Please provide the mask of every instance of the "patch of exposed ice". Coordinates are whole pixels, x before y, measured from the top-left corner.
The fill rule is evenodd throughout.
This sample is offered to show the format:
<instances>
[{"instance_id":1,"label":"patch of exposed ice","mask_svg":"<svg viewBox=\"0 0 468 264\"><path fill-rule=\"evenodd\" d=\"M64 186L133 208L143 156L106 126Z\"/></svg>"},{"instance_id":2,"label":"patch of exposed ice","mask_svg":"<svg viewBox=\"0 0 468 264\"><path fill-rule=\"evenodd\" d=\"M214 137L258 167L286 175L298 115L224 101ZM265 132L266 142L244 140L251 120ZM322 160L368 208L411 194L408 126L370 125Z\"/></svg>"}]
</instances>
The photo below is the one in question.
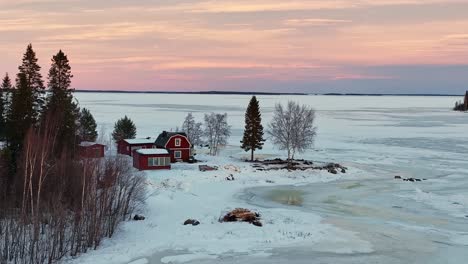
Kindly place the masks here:
<instances>
[{"instance_id":1,"label":"patch of exposed ice","mask_svg":"<svg viewBox=\"0 0 468 264\"><path fill-rule=\"evenodd\" d=\"M456 235L452 237L452 242L453 242L460 245L467 246L468 246L468 234L458 234L460 235Z\"/></svg>"},{"instance_id":2,"label":"patch of exposed ice","mask_svg":"<svg viewBox=\"0 0 468 264\"><path fill-rule=\"evenodd\" d=\"M143 258L136 260L129 263L127 264L149 264L149 263L148 259L144 258Z\"/></svg>"},{"instance_id":3,"label":"patch of exposed ice","mask_svg":"<svg viewBox=\"0 0 468 264\"><path fill-rule=\"evenodd\" d=\"M205 259L216 259L216 256L214 256L206 254L184 254L180 255L168 256L162 258L161 261L163 263L182 263L196 260Z\"/></svg>"},{"instance_id":4,"label":"patch of exposed ice","mask_svg":"<svg viewBox=\"0 0 468 264\"><path fill-rule=\"evenodd\" d=\"M468 194L455 194L443 195L437 194L430 192L424 191L418 188L415 188L414 192L410 194L398 195L399 197L412 199L416 201L424 203L438 210L444 211L455 217L465 218L468 214Z\"/></svg>"}]
</instances>

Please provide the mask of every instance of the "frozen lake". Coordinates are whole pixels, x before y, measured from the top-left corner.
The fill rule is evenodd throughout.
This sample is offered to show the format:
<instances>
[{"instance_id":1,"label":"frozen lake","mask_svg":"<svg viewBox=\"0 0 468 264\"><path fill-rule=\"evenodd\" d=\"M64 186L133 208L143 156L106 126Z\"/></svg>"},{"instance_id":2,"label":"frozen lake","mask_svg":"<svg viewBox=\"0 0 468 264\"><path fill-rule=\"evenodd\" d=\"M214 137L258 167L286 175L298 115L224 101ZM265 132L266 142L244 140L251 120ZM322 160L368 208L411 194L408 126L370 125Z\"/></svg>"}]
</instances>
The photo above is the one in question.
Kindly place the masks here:
<instances>
[{"instance_id":1,"label":"frozen lake","mask_svg":"<svg viewBox=\"0 0 468 264\"><path fill-rule=\"evenodd\" d=\"M462 263L468 256L468 114L450 111L451 105L461 98L453 97L354 96L258 96L263 114L264 125L268 124L275 103L293 100L316 108L318 133L314 150L305 153L300 157L320 161L334 161L363 170L367 174L360 180L342 180L331 183L317 183L300 186L266 187L247 189L239 198L259 207L286 207L290 209L319 214L327 222L346 230L358 232L360 237L373 245L374 252L367 254L338 254L330 250L334 245L318 244L311 248L275 248L267 262L272 263L400 263ZM114 122L125 114L135 121L139 137L156 136L163 130L170 130L181 125L185 115L191 111L201 122L204 113L215 112L228 113L233 134L229 143L237 147L242 134L244 112L251 96L231 95L187 95L141 94L76 93L80 105L90 109L97 120L110 134ZM289 193L300 196L301 206L288 205L275 198L278 193ZM227 263L266 263L265 258L238 257L234 259L222 259ZM264 150L258 153L267 156L284 155L267 141ZM413 183L394 180L394 175L429 179L422 182ZM222 154L231 156L241 156L245 153L233 146ZM201 260L195 263L217 263Z\"/></svg>"},{"instance_id":2,"label":"frozen lake","mask_svg":"<svg viewBox=\"0 0 468 264\"><path fill-rule=\"evenodd\" d=\"M314 149L302 156L315 160L330 160L374 167L381 174L384 169L406 176L441 177L466 173L468 167L464 153L468 153L468 114L450 111L453 103L461 98L454 97L355 96L285 96L259 96L264 126L270 121L274 104L293 100L316 108L318 133ZM90 109L99 123L103 125L107 133L111 133L115 121L126 114L135 121L138 137L156 136L163 130L169 130L180 127L186 114L191 111L199 121L203 121L203 114L213 112L228 113L228 119L232 129L231 145L238 146L243 132L245 109L251 96L235 95L200 95L152 94L86 93L75 93L80 105ZM264 150L258 153L270 154L279 152L267 141Z\"/></svg>"}]
</instances>

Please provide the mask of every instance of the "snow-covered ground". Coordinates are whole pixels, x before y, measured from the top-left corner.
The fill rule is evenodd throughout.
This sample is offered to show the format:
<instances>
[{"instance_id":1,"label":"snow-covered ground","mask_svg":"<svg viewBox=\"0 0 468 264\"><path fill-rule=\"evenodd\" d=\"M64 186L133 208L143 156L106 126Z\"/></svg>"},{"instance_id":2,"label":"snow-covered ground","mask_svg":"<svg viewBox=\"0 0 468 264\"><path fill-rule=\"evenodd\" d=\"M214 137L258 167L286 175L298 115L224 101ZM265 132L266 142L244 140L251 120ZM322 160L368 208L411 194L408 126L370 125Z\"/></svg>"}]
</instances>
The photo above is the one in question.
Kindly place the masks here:
<instances>
[{"instance_id":1,"label":"snow-covered ground","mask_svg":"<svg viewBox=\"0 0 468 264\"><path fill-rule=\"evenodd\" d=\"M468 254L468 114L449 111L452 104L460 98L441 97L259 96L265 124L270 120L274 103L293 100L313 106L317 111L318 134L315 148L302 156L307 159L339 162L351 169L345 174L332 175L326 172L311 171L291 172L257 172L241 159L249 155L238 148L242 133L244 112L250 97L235 95L90 94L77 93L80 105L90 109L99 123L104 125L110 134L114 121L126 114L135 121L140 137L156 136L159 132L180 126L187 112L192 112L201 122L204 112L227 112L233 133L228 146L219 157L198 156L207 164L220 166L220 171L199 172L196 165L176 164L171 171L147 172L148 198L144 221L125 223L113 238L106 240L99 249L67 262L74 263L176 263L180 262L203 263L310 263L311 258L320 263L462 263ZM258 227L244 223L219 223L218 218L227 211L238 207L244 207L261 212L264 226ZM302 195L303 206L283 205L277 195L289 191ZM264 149L257 154L263 157L285 157L267 141ZM395 174L404 177L427 178L428 181L413 183L394 180ZM202 223L198 226L182 226L187 218L195 218ZM224 180L230 173L234 175L235 181Z\"/></svg>"}]
</instances>

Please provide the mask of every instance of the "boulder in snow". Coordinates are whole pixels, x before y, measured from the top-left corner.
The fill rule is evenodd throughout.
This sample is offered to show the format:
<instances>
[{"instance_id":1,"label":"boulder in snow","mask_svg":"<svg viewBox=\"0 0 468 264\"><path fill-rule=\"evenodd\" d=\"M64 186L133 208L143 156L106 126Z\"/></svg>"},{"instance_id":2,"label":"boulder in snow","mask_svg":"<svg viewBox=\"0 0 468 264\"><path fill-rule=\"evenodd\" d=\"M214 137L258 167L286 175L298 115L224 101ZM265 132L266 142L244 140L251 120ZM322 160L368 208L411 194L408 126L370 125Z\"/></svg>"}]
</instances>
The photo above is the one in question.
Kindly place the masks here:
<instances>
[{"instance_id":1,"label":"boulder in snow","mask_svg":"<svg viewBox=\"0 0 468 264\"><path fill-rule=\"evenodd\" d=\"M200 224L201 223L197 220L193 219L187 219L184 223L184 225L189 225L196 226Z\"/></svg>"},{"instance_id":2,"label":"boulder in snow","mask_svg":"<svg viewBox=\"0 0 468 264\"><path fill-rule=\"evenodd\" d=\"M141 215L136 214L133 219L133 220L138 221L146 220L145 219L145 217Z\"/></svg>"},{"instance_id":3,"label":"boulder in snow","mask_svg":"<svg viewBox=\"0 0 468 264\"><path fill-rule=\"evenodd\" d=\"M200 165L199 166L199 170L203 172L208 171L213 171L218 170L218 167L216 166Z\"/></svg>"}]
</instances>

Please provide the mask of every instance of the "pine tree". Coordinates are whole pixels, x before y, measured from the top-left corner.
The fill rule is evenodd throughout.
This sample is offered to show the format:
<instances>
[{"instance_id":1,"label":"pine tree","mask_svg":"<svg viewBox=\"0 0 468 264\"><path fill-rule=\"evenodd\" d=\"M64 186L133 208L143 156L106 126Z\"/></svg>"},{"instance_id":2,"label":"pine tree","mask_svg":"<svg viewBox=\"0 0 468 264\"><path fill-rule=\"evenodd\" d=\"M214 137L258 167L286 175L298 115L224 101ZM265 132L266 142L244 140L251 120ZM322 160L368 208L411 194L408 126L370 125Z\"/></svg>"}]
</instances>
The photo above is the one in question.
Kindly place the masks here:
<instances>
[{"instance_id":1,"label":"pine tree","mask_svg":"<svg viewBox=\"0 0 468 264\"><path fill-rule=\"evenodd\" d=\"M114 141L118 141L122 139L134 139L136 136L136 127L132 120L126 116L124 118L120 119L116 122L114 126L114 130L112 134Z\"/></svg>"},{"instance_id":2,"label":"pine tree","mask_svg":"<svg viewBox=\"0 0 468 264\"><path fill-rule=\"evenodd\" d=\"M34 51L31 44L29 44L24 55L23 54L22 64L19 68L19 74L24 74L26 79L26 86L32 90L33 98L34 98L32 112L33 117L33 121L37 124L38 123L40 114L43 110L44 105L45 89L43 80L40 72L41 68L38 64L38 60ZM18 74L17 81L17 86L19 86L20 79Z\"/></svg>"},{"instance_id":3,"label":"pine tree","mask_svg":"<svg viewBox=\"0 0 468 264\"><path fill-rule=\"evenodd\" d=\"M52 62L48 77L48 82L49 94L47 98L47 104L45 108L45 117L49 116L54 116L54 120L58 128L56 149L56 153L59 154L64 150L73 155L77 141L77 124L79 116L79 109L77 104L73 100L73 90L70 86L72 77L71 68L67 57L61 50L52 58Z\"/></svg>"},{"instance_id":4,"label":"pine tree","mask_svg":"<svg viewBox=\"0 0 468 264\"><path fill-rule=\"evenodd\" d=\"M33 111L34 97L31 90L28 85L27 76L19 72L16 89L13 89L11 93L11 104L7 112L6 140L14 159L17 154L18 154L22 147L23 140L29 128L33 125L34 117Z\"/></svg>"},{"instance_id":5,"label":"pine tree","mask_svg":"<svg viewBox=\"0 0 468 264\"><path fill-rule=\"evenodd\" d=\"M5 139L6 129L7 114L9 107L9 95L12 90L12 86L11 81L7 72L4 78L3 77L2 83L0 86L0 140L1 140Z\"/></svg>"},{"instance_id":6,"label":"pine tree","mask_svg":"<svg viewBox=\"0 0 468 264\"><path fill-rule=\"evenodd\" d=\"M81 141L85 141L92 142L96 141L98 135L97 130L97 125L95 120L93 116L89 110L85 108L83 108L80 114L79 125L79 129L78 133L80 142Z\"/></svg>"},{"instance_id":7,"label":"pine tree","mask_svg":"<svg viewBox=\"0 0 468 264\"><path fill-rule=\"evenodd\" d=\"M255 160L254 159L254 152L258 149L262 149L265 139L264 141L263 134L264 136L263 127L260 120L262 120L260 111L259 107L259 103L255 96L253 96L250 101L245 116L245 129L242 141L240 142L242 143L241 148L247 151L251 151L251 161Z\"/></svg>"}]
</instances>

